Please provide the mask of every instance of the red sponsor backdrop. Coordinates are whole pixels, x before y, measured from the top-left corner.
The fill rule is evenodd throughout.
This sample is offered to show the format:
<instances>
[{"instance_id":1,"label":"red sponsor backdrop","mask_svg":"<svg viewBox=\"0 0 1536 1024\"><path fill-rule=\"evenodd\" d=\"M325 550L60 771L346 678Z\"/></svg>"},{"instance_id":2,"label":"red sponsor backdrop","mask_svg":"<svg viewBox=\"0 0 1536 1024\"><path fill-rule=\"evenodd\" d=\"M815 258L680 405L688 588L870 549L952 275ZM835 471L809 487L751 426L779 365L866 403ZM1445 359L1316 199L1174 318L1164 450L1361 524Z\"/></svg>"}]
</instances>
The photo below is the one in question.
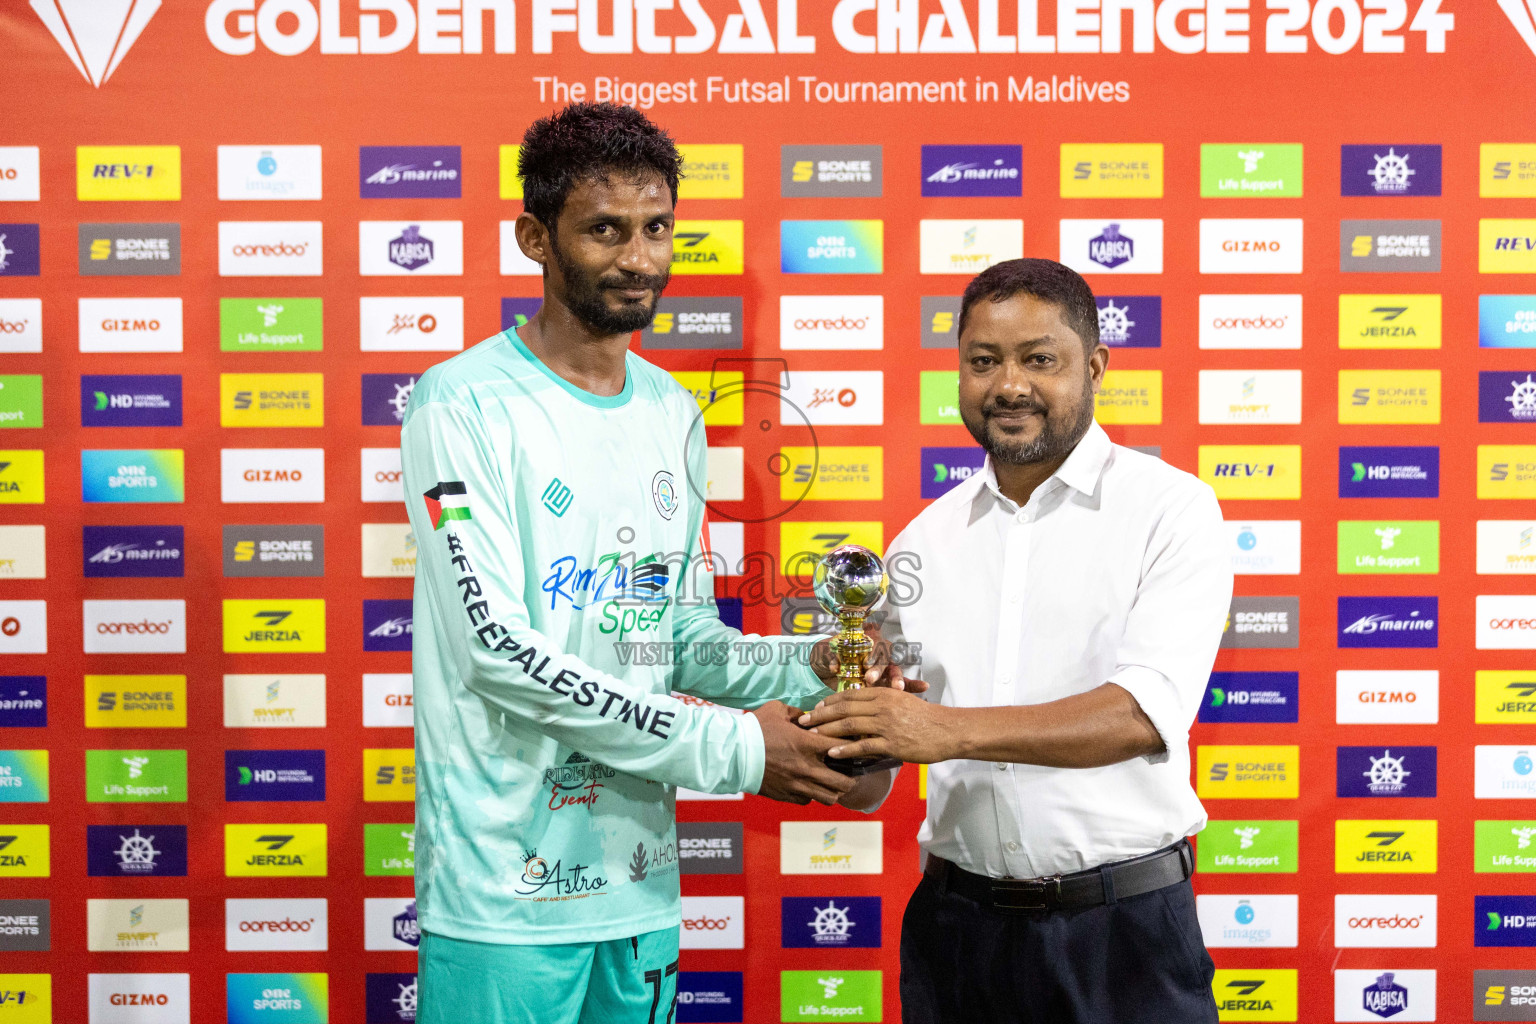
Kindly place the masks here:
<instances>
[{"instance_id":1,"label":"red sponsor backdrop","mask_svg":"<svg viewBox=\"0 0 1536 1024\"><path fill-rule=\"evenodd\" d=\"M1 356L5 372L43 374L46 429L7 431L6 446L46 452L47 502L0 506L0 524L47 524L47 579L0 582L0 597L48 601L49 655L7 657L5 672L49 677L49 727L7 730L0 745L51 751L51 802L0 805L0 822L52 825L52 876L0 880L0 897L52 900L52 951L5 954L6 971L52 973L57 1020L85 1020L88 972L191 972L196 1019L221 1019L225 971L327 971L332 1021L362 1021L365 972L413 970L411 954L363 951L363 898L409 895L410 880L362 876L363 823L410 819L409 804L364 804L360 747L409 747L410 731L362 728L360 673L408 671L407 653L363 653L362 599L409 597L409 581L361 577L359 523L404 520L403 509L360 501L359 449L398 445L395 428L360 425L360 374L421 371L441 355L358 351L360 295L463 295L467 341L498 331L500 298L537 295L537 278L499 276L497 226L521 205L498 197L498 149L557 104L535 76L571 81L790 80L789 102L657 104L648 112L683 142L744 145L744 198L686 200L682 217L745 222L745 274L675 278L670 294L742 296L748 356L785 357L793 370L884 370L884 425L818 427L820 444L884 446L883 499L801 504L790 519L883 522L886 542L919 510L919 448L971 443L963 427L919 425L918 371L954 368L954 353L919 348L919 297L958 294L966 278L918 275L920 218L1023 218L1025 254L1056 257L1059 218L1162 218L1166 235L1162 275L1089 279L1100 292L1163 297L1163 346L1114 352L1111 367L1163 371L1162 423L1109 429L1118 443L1160 446L1164 459L1193 472L1199 444L1301 444L1303 500L1227 502L1228 518L1300 519L1304 549L1300 576L1239 576L1239 594L1300 595L1300 649L1221 652L1217 669L1300 672L1300 724L1197 726L1193 743L1300 744L1300 800L1206 801L1211 817L1301 819L1298 874L1200 876L1198 892L1301 894L1299 948L1216 951L1217 966L1299 968L1301 1020L1331 1020L1332 968L1438 968L1440 1020L1468 1019L1473 968L1528 965L1527 951L1473 949L1473 894L1529 891L1529 876L1472 874L1473 819L1529 817L1519 802L1473 801L1473 744L1522 742L1531 729L1472 723L1473 670L1526 667L1520 652L1473 652L1474 594L1528 592L1524 578L1475 576L1475 520L1530 515L1531 504L1475 499L1475 444L1527 442L1530 426L1478 424L1477 369L1524 369L1519 352L1477 349L1477 295L1531 290L1522 279L1477 273L1478 218L1536 216L1536 202L1478 198L1478 144L1526 141L1536 99L1526 82L1533 57L1494 5L1446 4L1457 20L1443 53L1424 53L1423 34L1407 31L1405 54L1350 52L1143 54L849 54L834 44L830 6L801 7L799 31L819 38L816 54L598 55L559 35L552 54L530 54L529 9L518 7L518 53L325 55L318 45L286 57L251 39L252 54L224 54L211 45L201 2L160 9L103 86L85 81L32 10L15 0L0 8L2 145L41 147L41 202L0 204L0 221L41 223L41 275L0 279L0 297L41 297L45 330L42 353ZM681 819L746 822L746 876L687 876L684 894L746 896L746 950L685 952L683 969L745 971L747 1020L777 1020L780 969L883 969L886 1019L898 1019L897 939L904 900L916 881L917 771L904 772L884 809L885 874L833 878L777 875L779 821L858 817L759 801L681 804ZM806 102L798 75L830 80L954 80L1069 77L1125 83L1124 101L962 102ZM1202 277L1196 248L1201 217L1304 217L1305 267L1301 276ZM1306 342L1300 351L1201 351L1197 346L1197 296L1203 292L1302 293ZM82 296L180 296L185 306L185 351L172 355L79 353L75 301ZM216 250L219 220L323 220L324 276L304 279L220 278ZM321 202L219 202L215 147L223 144L321 144L325 156ZM1442 294L1444 347L1425 351L1340 351L1336 331L1337 295L1346 292ZM171 144L182 147L182 198L176 202L80 202L74 189L76 145ZM358 220L462 220L464 276L381 280L358 275ZM1340 578L1333 563L1336 520L1393 517L1441 522L1439 575ZM221 676L241 672L326 674L328 728L244 733L222 727ZM1445 392L1440 425L1339 426L1335 412L1338 369L1440 368ZM780 352L780 294L883 294L886 334L880 352ZM324 505L220 504L220 447L325 447ZM1335 725L1334 672L1342 668L1438 668L1442 707L1439 725ZM82 598L184 598L189 606L186 655L82 655ZM1431 950L1335 950L1331 907L1338 892L1439 894L1439 944ZM1302 369L1304 422L1293 426L1197 426L1198 369ZM185 673L190 687L186 730L88 731L81 704L85 673ZM323 655L223 654L220 598L325 598L330 644ZM331 867L327 878L234 879L223 876L224 822L328 822ZM82 505L79 451L88 448L179 448L187 452L184 505ZM1161 142L1166 160L1163 198L1059 199L1058 145L1065 142ZM1334 874L1334 818L1438 818L1440 871L1432 875ZM323 296L325 351L284 354L220 352L220 296ZM1305 145L1304 198L1200 199L1200 143L1253 140ZM225 897L328 897L330 952L226 953L222 938ZM191 790L187 804L86 804L84 749L185 746ZM809 277L779 273L780 219L882 219L884 274ZM220 428L219 372L323 372L324 428ZM87 221L179 222L184 256L179 277L80 277L76 264L76 224ZM1334 798L1334 747L1343 743L1438 745L1439 796L1399 802ZM85 825L136 821L186 823L191 841L188 877L129 880L86 877ZM328 799L323 803L225 804L220 786L225 749L326 747ZM1443 269L1435 274L1340 274L1337 224L1344 218L1429 218L1443 224ZM311 579L225 579L220 572L222 523L324 523L325 576ZM187 531L184 579L82 579L81 524L182 523ZM1439 595L1440 647L1422 651L1336 649L1335 598L1340 594ZM85 911L89 897L191 899L190 953L87 953ZM81 428L76 398L81 373L182 375L186 410L181 428ZM1363 502L1337 498L1336 448L1350 444L1439 445L1441 497ZM788 143L882 144L884 191L879 198L781 199L779 146ZM885 896L882 948L841 952L780 949L780 896ZM1437 197L1341 198L1340 145L1394 140L1443 146L1443 193ZM1023 198L920 198L921 144L1022 143ZM359 199L359 145L462 146L462 199ZM646 352L667 369L708 369L718 351ZM747 524L746 548L777 552L777 526ZM778 609L747 604L748 628L777 630ZM1267 12L1251 12L1253 49L1262 49ZM223 11L228 33L251 35L239 11ZM356 35L356 9L342 3L342 35ZM285 34L305 24L289 13L273 22ZM679 12L665 12L669 31L688 32ZM707 4L718 26L736 5Z\"/></svg>"}]
</instances>

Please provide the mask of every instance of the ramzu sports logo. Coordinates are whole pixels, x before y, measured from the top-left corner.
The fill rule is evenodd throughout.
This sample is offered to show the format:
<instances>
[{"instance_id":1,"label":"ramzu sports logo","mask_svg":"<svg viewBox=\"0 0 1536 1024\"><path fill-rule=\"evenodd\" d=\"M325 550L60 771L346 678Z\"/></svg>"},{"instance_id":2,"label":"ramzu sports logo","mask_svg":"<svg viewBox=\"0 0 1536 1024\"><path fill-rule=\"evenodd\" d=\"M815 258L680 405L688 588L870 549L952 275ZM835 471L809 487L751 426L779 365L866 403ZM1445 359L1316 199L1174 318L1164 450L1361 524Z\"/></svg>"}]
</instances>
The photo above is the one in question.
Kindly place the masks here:
<instances>
[{"instance_id":1,"label":"ramzu sports logo","mask_svg":"<svg viewBox=\"0 0 1536 1024\"><path fill-rule=\"evenodd\" d=\"M472 516L467 497L467 489L464 483L459 481L440 482L432 489L424 493L424 500L434 531L438 530L450 520L470 520Z\"/></svg>"}]
</instances>

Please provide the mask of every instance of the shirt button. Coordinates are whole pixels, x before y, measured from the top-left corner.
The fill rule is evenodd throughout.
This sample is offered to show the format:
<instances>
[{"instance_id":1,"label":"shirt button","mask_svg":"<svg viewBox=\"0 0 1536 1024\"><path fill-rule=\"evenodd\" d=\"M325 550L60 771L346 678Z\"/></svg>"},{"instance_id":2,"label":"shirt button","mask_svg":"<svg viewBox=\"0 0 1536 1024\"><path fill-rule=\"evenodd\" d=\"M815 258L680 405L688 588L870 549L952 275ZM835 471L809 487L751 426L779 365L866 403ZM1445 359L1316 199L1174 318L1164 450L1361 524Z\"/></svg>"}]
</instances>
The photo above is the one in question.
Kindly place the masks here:
<instances>
[{"instance_id":1,"label":"shirt button","mask_svg":"<svg viewBox=\"0 0 1536 1024\"><path fill-rule=\"evenodd\" d=\"M1020 845L1015 841L1010 841L1006 844L1006 848L1009 852L1014 853L1018 852Z\"/></svg>"},{"instance_id":2,"label":"shirt button","mask_svg":"<svg viewBox=\"0 0 1536 1024\"><path fill-rule=\"evenodd\" d=\"M996 765L996 769L1001 772L1007 771L1008 765L1005 763L999 763Z\"/></svg>"},{"instance_id":3,"label":"shirt button","mask_svg":"<svg viewBox=\"0 0 1536 1024\"><path fill-rule=\"evenodd\" d=\"M1020 594L1014 593L1009 596L1009 602L1012 604L1018 604L1021 602L1022 598Z\"/></svg>"},{"instance_id":4,"label":"shirt button","mask_svg":"<svg viewBox=\"0 0 1536 1024\"><path fill-rule=\"evenodd\" d=\"M998 678L999 685L1011 685L1012 679L1010 675L1003 675Z\"/></svg>"}]
</instances>

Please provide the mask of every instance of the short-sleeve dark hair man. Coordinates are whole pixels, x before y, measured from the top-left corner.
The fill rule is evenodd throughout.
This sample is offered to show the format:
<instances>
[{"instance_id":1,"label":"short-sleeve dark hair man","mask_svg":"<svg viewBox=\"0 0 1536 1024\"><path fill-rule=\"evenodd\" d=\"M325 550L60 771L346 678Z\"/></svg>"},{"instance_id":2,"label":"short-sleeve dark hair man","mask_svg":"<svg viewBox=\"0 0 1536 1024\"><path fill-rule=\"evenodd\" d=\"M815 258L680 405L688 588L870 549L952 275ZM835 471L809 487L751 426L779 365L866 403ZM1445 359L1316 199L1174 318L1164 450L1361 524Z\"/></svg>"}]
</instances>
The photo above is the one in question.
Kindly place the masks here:
<instances>
[{"instance_id":1,"label":"short-sleeve dark hair man","mask_svg":"<svg viewBox=\"0 0 1536 1024\"><path fill-rule=\"evenodd\" d=\"M1217 1020L1210 961L1195 916L1188 837L1203 828L1207 818L1189 783L1188 737L1216 652L1233 589L1219 507L1209 486L1155 458L1112 443L1092 415L1109 353L1099 342L1094 297L1081 276L1053 261L1031 259L1004 262L980 274L966 290L961 313L959 405L965 425L987 454L985 468L922 511L889 546L888 559L919 559L917 597L886 610L886 635L920 644L928 701L908 693L859 691L835 695L800 721L826 735L851 738L830 756L886 755L930 765L927 816L919 835L925 873L903 917L901 992L904 1024L1037 1022L1041 1024L1203 1024ZM862 779L841 802L869 810L888 793L891 772Z\"/></svg>"}]
</instances>

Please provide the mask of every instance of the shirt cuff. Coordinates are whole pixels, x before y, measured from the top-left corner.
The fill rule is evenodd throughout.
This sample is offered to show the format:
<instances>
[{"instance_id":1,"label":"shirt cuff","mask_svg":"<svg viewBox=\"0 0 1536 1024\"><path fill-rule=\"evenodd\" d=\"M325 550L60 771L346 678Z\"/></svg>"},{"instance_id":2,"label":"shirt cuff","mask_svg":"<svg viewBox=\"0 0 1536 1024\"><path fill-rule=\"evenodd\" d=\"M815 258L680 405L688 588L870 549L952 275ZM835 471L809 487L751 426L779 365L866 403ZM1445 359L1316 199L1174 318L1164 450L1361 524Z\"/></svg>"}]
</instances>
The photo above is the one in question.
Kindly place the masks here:
<instances>
[{"instance_id":1,"label":"shirt cuff","mask_svg":"<svg viewBox=\"0 0 1536 1024\"><path fill-rule=\"evenodd\" d=\"M741 759L743 766L741 792L757 794L762 783L765 769L765 744L760 723L753 714L745 713L734 716L741 724L742 734Z\"/></svg>"},{"instance_id":2,"label":"shirt cuff","mask_svg":"<svg viewBox=\"0 0 1536 1024\"><path fill-rule=\"evenodd\" d=\"M1151 668L1133 665L1121 668L1107 680L1129 692L1152 723L1163 741L1163 751L1143 757L1150 765L1166 762L1172 749L1188 744L1188 724L1173 684L1161 673Z\"/></svg>"}]
</instances>

